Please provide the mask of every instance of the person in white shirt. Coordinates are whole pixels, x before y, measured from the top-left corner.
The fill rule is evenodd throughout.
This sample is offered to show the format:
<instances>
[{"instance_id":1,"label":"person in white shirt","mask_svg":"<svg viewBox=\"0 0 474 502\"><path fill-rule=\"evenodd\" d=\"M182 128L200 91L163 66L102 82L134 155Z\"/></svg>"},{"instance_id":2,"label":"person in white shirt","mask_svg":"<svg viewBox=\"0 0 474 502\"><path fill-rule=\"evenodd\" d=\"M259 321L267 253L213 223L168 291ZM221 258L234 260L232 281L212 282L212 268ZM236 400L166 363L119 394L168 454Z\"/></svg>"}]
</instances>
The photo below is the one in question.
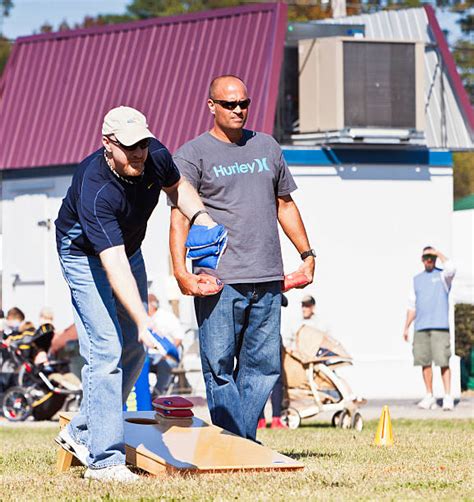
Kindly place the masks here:
<instances>
[{"instance_id":1,"label":"person in white shirt","mask_svg":"<svg viewBox=\"0 0 474 502\"><path fill-rule=\"evenodd\" d=\"M185 332L178 318L170 311L160 308L159 299L153 294L148 294L148 313L152 320L152 330L162 337L165 337L177 347L180 353L182 350L182 344ZM165 355L157 349L149 349L148 352L150 360L150 370L156 374L157 380L153 394L161 395L165 393L171 383L172 377L172 369L178 366L179 361L169 355Z\"/></svg>"},{"instance_id":2,"label":"person in white shirt","mask_svg":"<svg viewBox=\"0 0 474 502\"><path fill-rule=\"evenodd\" d=\"M297 321L293 323L290 332L283 339L283 343L286 349L290 349L291 350L296 349L296 334L303 325L311 326L320 331L327 333L329 332L329 326L316 315L316 302L314 297L310 295L307 295L302 298L301 305L301 316Z\"/></svg>"},{"instance_id":3,"label":"person in white shirt","mask_svg":"<svg viewBox=\"0 0 474 502\"><path fill-rule=\"evenodd\" d=\"M423 271L414 277L410 294L407 315L403 335L404 341L409 342L409 328L413 321L415 325L413 345L414 366L422 366L422 373L427 395L417 404L422 409L433 409L437 407L436 400L433 394L433 364L440 367L445 394L443 401L443 409L448 411L453 409L454 403L451 393L451 374L449 366L449 359L451 354L449 324L449 294L456 271L455 266L444 254L430 246L426 246L423 250L422 255ZM436 267L437 257L442 262L443 269Z\"/></svg>"}]
</instances>

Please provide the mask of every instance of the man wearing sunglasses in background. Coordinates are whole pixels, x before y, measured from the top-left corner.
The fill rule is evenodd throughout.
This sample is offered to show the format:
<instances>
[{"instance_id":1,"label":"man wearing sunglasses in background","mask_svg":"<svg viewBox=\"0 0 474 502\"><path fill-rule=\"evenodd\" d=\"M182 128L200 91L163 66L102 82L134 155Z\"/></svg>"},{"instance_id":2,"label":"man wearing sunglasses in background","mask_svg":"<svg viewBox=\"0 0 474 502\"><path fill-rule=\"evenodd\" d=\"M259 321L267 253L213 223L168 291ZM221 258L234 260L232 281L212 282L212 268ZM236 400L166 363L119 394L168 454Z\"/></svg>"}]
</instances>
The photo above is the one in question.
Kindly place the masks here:
<instances>
[{"instance_id":1,"label":"man wearing sunglasses in background","mask_svg":"<svg viewBox=\"0 0 474 502\"><path fill-rule=\"evenodd\" d=\"M195 190L182 178L168 151L149 131L145 116L135 109L122 106L109 111L105 116L102 129L102 147L84 160L76 170L70 187L60 209L56 224L57 245L62 270L71 291L75 323L78 333L81 354L87 361L82 371L83 397L80 412L56 439L59 444L71 452L88 468L84 477L105 481L132 482L139 478L125 467L122 407L142 368L145 356L144 347L154 348L157 344L147 329L153 325L147 313L147 278L140 247L145 236L147 223L163 189L186 217L191 219L197 212L202 213L196 219L200 225L214 226Z\"/></svg>"},{"instance_id":2,"label":"man wearing sunglasses in background","mask_svg":"<svg viewBox=\"0 0 474 502\"><path fill-rule=\"evenodd\" d=\"M445 394L443 401L443 409L448 411L453 409L454 403L451 394L451 374L449 366L449 359L451 354L449 326L449 294L456 271L453 262L449 260L439 251L429 246L423 248L422 259L425 270L414 277L410 297L403 337L405 341L409 342L409 328L413 321L415 322L415 330L413 344L414 366L421 366L423 378L426 389L426 396L417 404L422 409L433 409L437 407L436 400L433 394L433 377L432 364L440 367ZM442 263L444 268L440 269L435 266L438 257Z\"/></svg>"},{"instance_id":3,"label":"man wearing sunglasses in background","mask_svg":"<svg viewBox=\"0 0 474 502\"><path fill-rule=\"evenodd\" d=\"M213 296L204 297L196 295L198 269L192 274L186 270L184 245L189 224L178 208L172 208L170 236L170 244L175 276L183 293L196 296L195 305L199 329L201 358L210 412L213 423L240 436L255 440L258 418L280 373L280 335L281 281L284 275L278 230L278 221L302 257L301 271L305 273L309 282L313 279L315 253L310 247L301 216L290 194L296 187L277 142L269 135L244 129L251 103L244 82L235 76L225 75L216 78L211 82L207 104L214 120L212 129L184 145L174 154L174 159L181 172L197 190L210 214L227 228L229 237L228 247L220 262L217 273L225 285L221 292Z\"/></svg>"}]
</instances>

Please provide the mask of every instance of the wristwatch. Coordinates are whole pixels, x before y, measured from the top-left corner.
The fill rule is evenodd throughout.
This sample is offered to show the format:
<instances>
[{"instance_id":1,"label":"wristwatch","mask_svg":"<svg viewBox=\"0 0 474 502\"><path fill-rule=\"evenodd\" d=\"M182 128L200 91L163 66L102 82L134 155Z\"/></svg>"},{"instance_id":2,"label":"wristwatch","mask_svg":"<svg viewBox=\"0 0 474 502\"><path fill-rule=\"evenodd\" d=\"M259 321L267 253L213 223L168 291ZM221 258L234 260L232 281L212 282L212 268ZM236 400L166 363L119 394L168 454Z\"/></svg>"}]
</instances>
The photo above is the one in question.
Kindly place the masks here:
<instances>
[{"instance_id":1,"label":"wristwatch","mask_svg":"<svg viewBox=\"0 0 474 502\"><path fill-rule=\"evenodd\" d=\"M310 249L300 254L301 259L304 260L308 257L311 256L315 257L317 256L315 251L314 249Z\"/></svg>"}]
</instances>

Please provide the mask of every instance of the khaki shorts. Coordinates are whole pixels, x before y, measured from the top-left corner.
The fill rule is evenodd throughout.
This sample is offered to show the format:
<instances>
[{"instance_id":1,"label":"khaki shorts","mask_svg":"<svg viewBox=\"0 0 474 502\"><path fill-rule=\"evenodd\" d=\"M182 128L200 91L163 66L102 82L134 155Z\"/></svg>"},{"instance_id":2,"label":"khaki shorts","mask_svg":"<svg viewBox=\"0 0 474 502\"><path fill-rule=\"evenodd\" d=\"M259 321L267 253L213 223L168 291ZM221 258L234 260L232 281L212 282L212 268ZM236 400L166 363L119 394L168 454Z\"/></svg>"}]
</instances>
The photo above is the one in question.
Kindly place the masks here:
<instances>
[{"instance_id":1,"label":"khaki shorts","mask_svg":"<svg viewBox=\"0 0 474 502\"><path fill-rule=\"evenodd\" d=\"M443 367L448 367L451 354L450 341L450 335L448 331L432 330L426 330L422 331L416 331L414 335L413 346L414 366L431 366L433 362L436 366Z\"/></svg>"}]
</instances>

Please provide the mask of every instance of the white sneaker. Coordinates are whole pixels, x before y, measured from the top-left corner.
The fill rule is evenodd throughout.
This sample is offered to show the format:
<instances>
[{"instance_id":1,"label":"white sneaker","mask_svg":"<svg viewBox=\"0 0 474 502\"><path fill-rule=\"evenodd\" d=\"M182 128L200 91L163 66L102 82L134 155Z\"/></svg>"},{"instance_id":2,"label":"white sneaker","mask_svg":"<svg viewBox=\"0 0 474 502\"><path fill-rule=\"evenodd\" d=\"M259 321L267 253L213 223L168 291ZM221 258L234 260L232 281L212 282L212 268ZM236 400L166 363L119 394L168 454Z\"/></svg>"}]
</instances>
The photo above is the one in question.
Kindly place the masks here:
<instances>
[{"instance_id":1,"label":"white sneaker","mask_svg":"<svg viewBox=\"0 0 474 502\"><path fill-rule=\"evenodd\" d=\"M432 394L428 394L416 405L420 408L428 410L437 408L436 400L434 396Z\"/></svg>"},{"instance_id":2,"label":"white sneaker","mask_svg":"<svg viewBox=\"0 0 474 502\"><path fill-rule=\"evenodd\" d=\"M104 467L106 468L94 469L88 468L85 473L84 478L94 480L107 482L108 481L124 483L133 483L139 481L139 476L133 473L124 465L113 465L115 466Z\"/></svg>"},{"instance_id":3,"label":"white sneaker","mask_svg":"<svg viewBox=\"0 0 474 502\"><path fill-rule=\"evenodd\" d=\"M445 396L443 399L442 409L445 411L452 411L454 408L454 402L453 398L449 395L445 395Z\"/></svg>"},{"instance_id":4,"label":"white sneaker","mask_svg":"<svg viewBox=\"0 0 474 502\"><path fill-rule=\"evenodd\" d=\"M88 448L84 445L74 440L68 431L66 427L61 430L59 434L54 440L63 448L71 453L84 465L88 466L88 461L89 453Z\"/></svg>"}]
</instances>

